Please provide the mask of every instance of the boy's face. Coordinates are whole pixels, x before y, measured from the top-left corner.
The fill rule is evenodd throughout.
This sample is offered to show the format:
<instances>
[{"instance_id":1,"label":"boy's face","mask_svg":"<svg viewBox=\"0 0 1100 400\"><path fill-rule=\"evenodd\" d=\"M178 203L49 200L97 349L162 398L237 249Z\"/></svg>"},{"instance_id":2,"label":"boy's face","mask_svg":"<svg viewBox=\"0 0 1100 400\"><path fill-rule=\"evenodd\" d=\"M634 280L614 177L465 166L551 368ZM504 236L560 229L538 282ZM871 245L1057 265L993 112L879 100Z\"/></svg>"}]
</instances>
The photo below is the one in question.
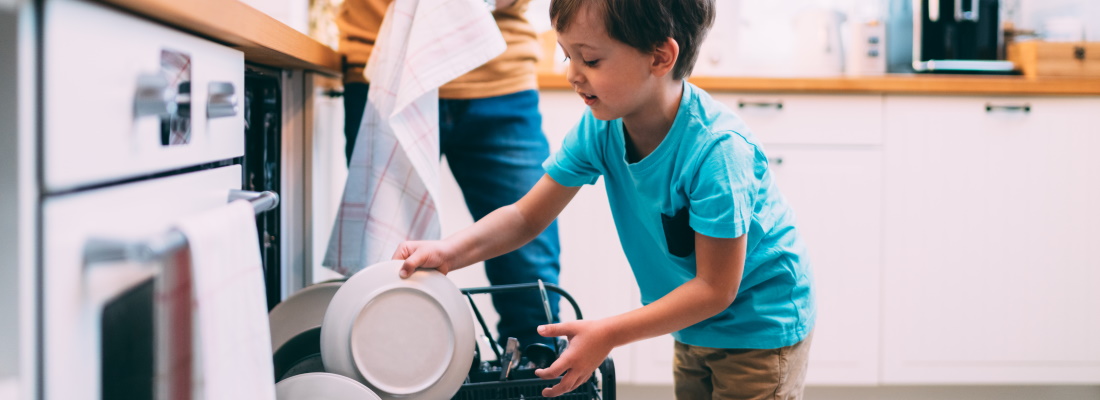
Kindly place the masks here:
<instances>
[{"instance_id":1,"label":"boy's face","mask_svg":"<svg viewBox=\"0 0 1100 400\"><path fill-rule=\"evenodd\" d=\"M559 32L558 41L569 61L566 74L568 80L597 119L604 120L627 118L641 110L647 96L643 95L647 86L655 84L650 68L653 62L653 57L610 37L605 28L602 14L591 7L583 7L564 31Z\"/></svg>"}]
</instances>

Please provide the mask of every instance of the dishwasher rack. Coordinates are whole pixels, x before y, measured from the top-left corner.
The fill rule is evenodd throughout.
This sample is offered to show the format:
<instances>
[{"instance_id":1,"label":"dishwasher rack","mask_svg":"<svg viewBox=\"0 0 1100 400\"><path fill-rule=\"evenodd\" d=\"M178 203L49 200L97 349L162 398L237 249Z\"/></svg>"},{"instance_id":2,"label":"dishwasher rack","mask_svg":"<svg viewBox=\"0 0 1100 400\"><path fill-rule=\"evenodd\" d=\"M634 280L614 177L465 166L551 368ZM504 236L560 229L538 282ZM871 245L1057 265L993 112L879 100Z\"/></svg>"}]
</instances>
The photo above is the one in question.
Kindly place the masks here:
<instances>
[{"instance_id":1,"label":"dishwasher rack","mask_svg":"<svg viewBox=\"0 0 1100 400\"><path fill-rule=\"evenodd\" d=\"M560 378L550 379L541 379L534 375L534 369L517 369L512 372L507 380L499 380L500 372L500 358L498 341L494 339L471 296L475 294L486 294L516 292L539 289L539 283L503 285L487 287L462 289L461 292L466 296L475 315L497 358L488 362L489 371L472 371L452 400L543 400L542 390L560 382ZM611 357L607 357L592 376L587 381L571 392L552 398L562 400L615 400L615 376L614 363ZM583 318L579 306L570 294L554 284L545 284L545 289L559 294L570 303L578 320Z\"/></svg>"}]
</instances>

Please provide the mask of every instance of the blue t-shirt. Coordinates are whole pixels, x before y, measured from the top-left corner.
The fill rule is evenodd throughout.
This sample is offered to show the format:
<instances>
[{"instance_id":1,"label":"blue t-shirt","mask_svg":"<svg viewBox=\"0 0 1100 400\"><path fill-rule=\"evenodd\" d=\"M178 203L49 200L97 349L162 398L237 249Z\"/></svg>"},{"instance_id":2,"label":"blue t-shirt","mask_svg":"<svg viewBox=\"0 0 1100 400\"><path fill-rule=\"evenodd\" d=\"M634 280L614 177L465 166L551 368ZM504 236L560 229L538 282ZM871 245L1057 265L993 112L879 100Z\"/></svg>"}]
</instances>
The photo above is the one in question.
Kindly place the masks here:
<instances>
[{"instance_id":1,"label":"blue t-shirt","mask_svg":"<svg viewBox=\"0 0 1100 400\"><path fill-rule=\"evenodd\" d=\"M738 116L697 87L685 82L679 109L669 133L652 153L634 164L627 161L622 120L600 121L587 110L575 128L567 135L560 149L542 165L550 176L565 187L593 184L604 175L609 202L621 243L640 289L643 305L659 299L697 275L693 230L715 238L735 238L748 233L747 255L740 289L733 303L719 314L672 334L679 342L702 347L772 349L791 345L803 340L812 328L816 316L812 285L812 274L803 243L794 224L795 216L774 184L763 149Z\"/></svg>"}]
</instances>

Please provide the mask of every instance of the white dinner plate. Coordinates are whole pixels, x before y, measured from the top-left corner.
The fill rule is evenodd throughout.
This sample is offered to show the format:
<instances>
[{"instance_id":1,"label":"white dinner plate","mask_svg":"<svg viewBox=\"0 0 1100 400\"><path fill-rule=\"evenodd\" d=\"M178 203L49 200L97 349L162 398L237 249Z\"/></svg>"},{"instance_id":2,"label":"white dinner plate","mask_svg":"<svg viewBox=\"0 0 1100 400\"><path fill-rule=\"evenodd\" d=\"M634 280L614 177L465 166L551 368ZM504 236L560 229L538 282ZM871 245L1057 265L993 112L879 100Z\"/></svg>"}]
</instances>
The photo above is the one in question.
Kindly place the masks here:
<instances>
[{"instance_id":1,"label":"white dinner plate","mask_svg":"<svg viewBox=\"0 0 1100 400\"><path fill-rule=\"evenodd\" d=\"M400 399L449 399L457 392L469 371L476 345L473 319L466 300L456 286L442 274L434 270L418 270L405 280L397 275L403 261L393 260L372 265L354 275L343 284L331 301L324 317L321 333L321 355L326 370L357 379L375 391L383 400Z\"/></svg>"},{"instance_id":2,"label":"white dinner plate","mask_svg":"<svg viewBox=\"0 0 1100 400\"><path fill-rule=\"evenodd\" d=\"M378 395L356 380L337 374L322 372L299 374L278 382L276 386L276 400L313 400L317 399L330 400L381 400Z\"/></svg>"},{"instance_id":3,"label":"white dinner plate","mask_svg":"<svg viewBox=\"0 0 1100 400\"><path fill-rule=\"evenodd\" d=\"M297 292L275 306L269 313L269 321L271 332L271 340L273 353L280 349L283 345L296 336L311 329L321 327L329 303L343 283L338 281L314 284Z\"/></svg>"}]
</instances>

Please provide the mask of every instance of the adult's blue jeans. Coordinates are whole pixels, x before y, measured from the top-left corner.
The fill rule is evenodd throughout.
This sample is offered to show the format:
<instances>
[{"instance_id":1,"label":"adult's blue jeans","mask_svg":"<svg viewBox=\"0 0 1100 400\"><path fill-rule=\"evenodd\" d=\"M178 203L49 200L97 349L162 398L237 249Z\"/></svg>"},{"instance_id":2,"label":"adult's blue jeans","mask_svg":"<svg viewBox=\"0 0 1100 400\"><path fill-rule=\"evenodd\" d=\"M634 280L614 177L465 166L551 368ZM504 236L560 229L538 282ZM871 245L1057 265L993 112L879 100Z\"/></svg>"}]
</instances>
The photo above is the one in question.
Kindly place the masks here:
<instances>
[{"instance_id":1,"label":"adult's blue jeans","mask_svg":"<svg viewBox=\"0 0 1100 400\"><path fill-rule=\"evenodd\" d=\"M492 211L515 202L525 195L544 174L541 163L549 157L549 145L541 127L541 115L538 109L539 95L535 89L501 96L477 99L439 99L441 155L445 156L474 220L479 220ZM556 221L532 241L512 252L486 261L485 268L489 282L493 285L529 283L541 280L548 283L558 283L560 267L559 258L560 248ZM551 344L550 340L537 334L535 327L547 323L541 299L537 290L493 295L493 303L499 315L498 338L502 341L509 337L516 337L522 346L537 342ZM345 133L347 140L346 156L350 159L366 102L369 85L352 83L345 86ZM553 318L558 321L559 296L551 292L549 296Z\"/></svg>"}]
</instances>

